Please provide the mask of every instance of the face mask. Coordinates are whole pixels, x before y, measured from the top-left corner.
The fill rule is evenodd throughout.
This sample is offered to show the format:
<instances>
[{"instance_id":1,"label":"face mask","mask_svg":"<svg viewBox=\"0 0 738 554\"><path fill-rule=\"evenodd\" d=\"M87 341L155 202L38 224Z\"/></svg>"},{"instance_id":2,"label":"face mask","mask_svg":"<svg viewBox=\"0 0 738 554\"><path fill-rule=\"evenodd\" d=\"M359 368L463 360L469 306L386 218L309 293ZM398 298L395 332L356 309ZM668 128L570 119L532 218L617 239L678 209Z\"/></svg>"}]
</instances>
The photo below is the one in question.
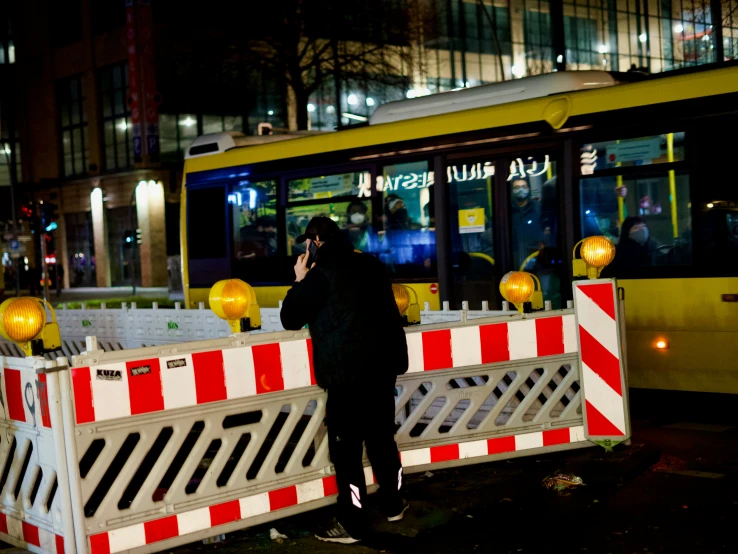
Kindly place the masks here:
<instances>
[{"instance_id":1,"label":"face mask","mask_svg":"<svg viewBox=\"0 0 738 554\"><path fill-rule=\"evenodd\" d=\"M529 195L529 190L526 188L518 188L513 191L513 194L514 198L520 201L525 200Z\"/></svg>"},{"instance_id":2,"label":"face mask","mask_svg":"<svg viewBox=\"0 0 738 554\"><path fill-rule=\"evenodd\" d=\"M350 215L350 221L354 224L359 225L365 222L365 215L357 212Z\"/></svg>"},{"instance_id":3,"label":"face mask","mask_svg":"<svg viewBox=\"0 0 738 554\"><path fill-rule=\"evenodd\" d=\"M648 228L643 228L639 229L633 230L629 233L629 237L634 241L640 245L642 245L646 243L649 237L649 233Z\"/></svg>"}]
</instances>

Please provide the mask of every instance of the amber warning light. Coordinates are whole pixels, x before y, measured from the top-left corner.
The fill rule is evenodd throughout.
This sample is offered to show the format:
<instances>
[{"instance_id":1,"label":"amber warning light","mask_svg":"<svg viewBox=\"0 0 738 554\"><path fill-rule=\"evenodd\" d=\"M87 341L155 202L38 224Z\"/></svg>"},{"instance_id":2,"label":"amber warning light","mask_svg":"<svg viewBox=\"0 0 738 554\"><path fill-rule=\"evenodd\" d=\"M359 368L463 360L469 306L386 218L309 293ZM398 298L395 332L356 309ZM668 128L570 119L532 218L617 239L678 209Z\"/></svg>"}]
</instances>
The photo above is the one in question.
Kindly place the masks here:
<instances>
[{"instance_id":1,"label":"amber warning light","mask_svg":"<svg viewBox=\"0 0 738 554\"><path fill-rule=\"evenodd\" d=\"M658 339L655 343L655 347L660 350L664 350L669 349L669 342L665 339Z\"/></svg>"}]
</instances>

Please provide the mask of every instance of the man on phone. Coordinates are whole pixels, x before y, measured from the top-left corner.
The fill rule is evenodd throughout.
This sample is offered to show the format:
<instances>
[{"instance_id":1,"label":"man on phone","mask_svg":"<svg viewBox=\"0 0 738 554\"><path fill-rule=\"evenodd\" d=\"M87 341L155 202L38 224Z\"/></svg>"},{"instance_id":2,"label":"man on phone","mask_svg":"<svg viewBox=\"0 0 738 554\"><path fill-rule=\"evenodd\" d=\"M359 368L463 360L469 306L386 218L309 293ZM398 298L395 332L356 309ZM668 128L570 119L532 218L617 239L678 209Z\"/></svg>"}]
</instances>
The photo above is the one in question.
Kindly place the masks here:
<instances>
[{"instance_id":1,"label":"man on phone","mask_svg":"<svg viewBox=\"0 0 738 554\"><path fill-rule=\"evenodd\" d=\"M307 244L307 253L298 257L295 267L295 282L283 302L280 318L285 329L299 330L307 324L312 338L314 367L317 384L328 392L326 411L330 457L335 469L338 488L339 517L315 535L322 541L349 544L360 541L367 532L366 487L362 461L364 442L378 484L380 508L389 521L401 521L408 506L402 495L403 473L395 440L395 407L394 392L396 377L408 369L407 345L400 315L395 303L390 280L382 263L371 255L358 253L342 235L336 223L327 217L314 217L295 242Z\"/></svg>"}]
</instances>

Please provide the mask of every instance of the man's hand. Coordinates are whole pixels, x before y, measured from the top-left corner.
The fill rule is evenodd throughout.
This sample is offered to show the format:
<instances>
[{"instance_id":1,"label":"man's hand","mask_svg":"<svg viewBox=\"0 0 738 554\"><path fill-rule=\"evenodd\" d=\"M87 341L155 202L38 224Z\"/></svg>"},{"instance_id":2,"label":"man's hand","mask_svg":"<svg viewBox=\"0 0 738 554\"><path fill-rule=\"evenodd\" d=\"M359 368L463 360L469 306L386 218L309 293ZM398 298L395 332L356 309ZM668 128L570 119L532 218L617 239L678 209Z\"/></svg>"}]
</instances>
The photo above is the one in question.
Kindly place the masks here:
<instances>
[{"instance_id":1,"label":"man's hand","mask_svg":"<svg viewBox=\"0 0 738 554\"><path fill-rule=\"evenodd\" d=\"M309 253L306 253L299 256L296 263L294 267L295 275L295 281L299 282L303 280L307 274L309 270L316 266L314 262L309 269L307 266ZM310 239L307 239L306 244L306 249L310 250L309 249L311 243Z\"/></svg>"}]
</instances>

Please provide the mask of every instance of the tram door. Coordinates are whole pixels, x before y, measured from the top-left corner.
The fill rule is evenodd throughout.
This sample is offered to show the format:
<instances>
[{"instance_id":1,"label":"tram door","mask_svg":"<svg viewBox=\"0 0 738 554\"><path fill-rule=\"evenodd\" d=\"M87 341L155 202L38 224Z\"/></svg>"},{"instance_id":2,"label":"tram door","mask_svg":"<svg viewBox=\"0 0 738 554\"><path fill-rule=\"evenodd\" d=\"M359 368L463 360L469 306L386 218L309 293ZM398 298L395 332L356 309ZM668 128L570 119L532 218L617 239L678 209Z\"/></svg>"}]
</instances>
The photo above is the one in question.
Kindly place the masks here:
<instances>
[{"instance_id":1,"label":"tram door","mask_svg":"<svg viewBox=\"0 0 738 554\"><path fill-rule=\"evenodd\" d=\"M468 157L448 157L446 168L450 209L451 277L453 284L453 302L458 309L463 301L468 301L471 309L481 309L481 301L488 301L490 309L500 309L499 280L509 270L523 270L531 272L539 278L545 299L550 300L556 309L565 304L560 290L567 283L560 243L559 205L557 186L557 153L553 151L537 150L511 154Z\"/></svg>"}]
</instances>

